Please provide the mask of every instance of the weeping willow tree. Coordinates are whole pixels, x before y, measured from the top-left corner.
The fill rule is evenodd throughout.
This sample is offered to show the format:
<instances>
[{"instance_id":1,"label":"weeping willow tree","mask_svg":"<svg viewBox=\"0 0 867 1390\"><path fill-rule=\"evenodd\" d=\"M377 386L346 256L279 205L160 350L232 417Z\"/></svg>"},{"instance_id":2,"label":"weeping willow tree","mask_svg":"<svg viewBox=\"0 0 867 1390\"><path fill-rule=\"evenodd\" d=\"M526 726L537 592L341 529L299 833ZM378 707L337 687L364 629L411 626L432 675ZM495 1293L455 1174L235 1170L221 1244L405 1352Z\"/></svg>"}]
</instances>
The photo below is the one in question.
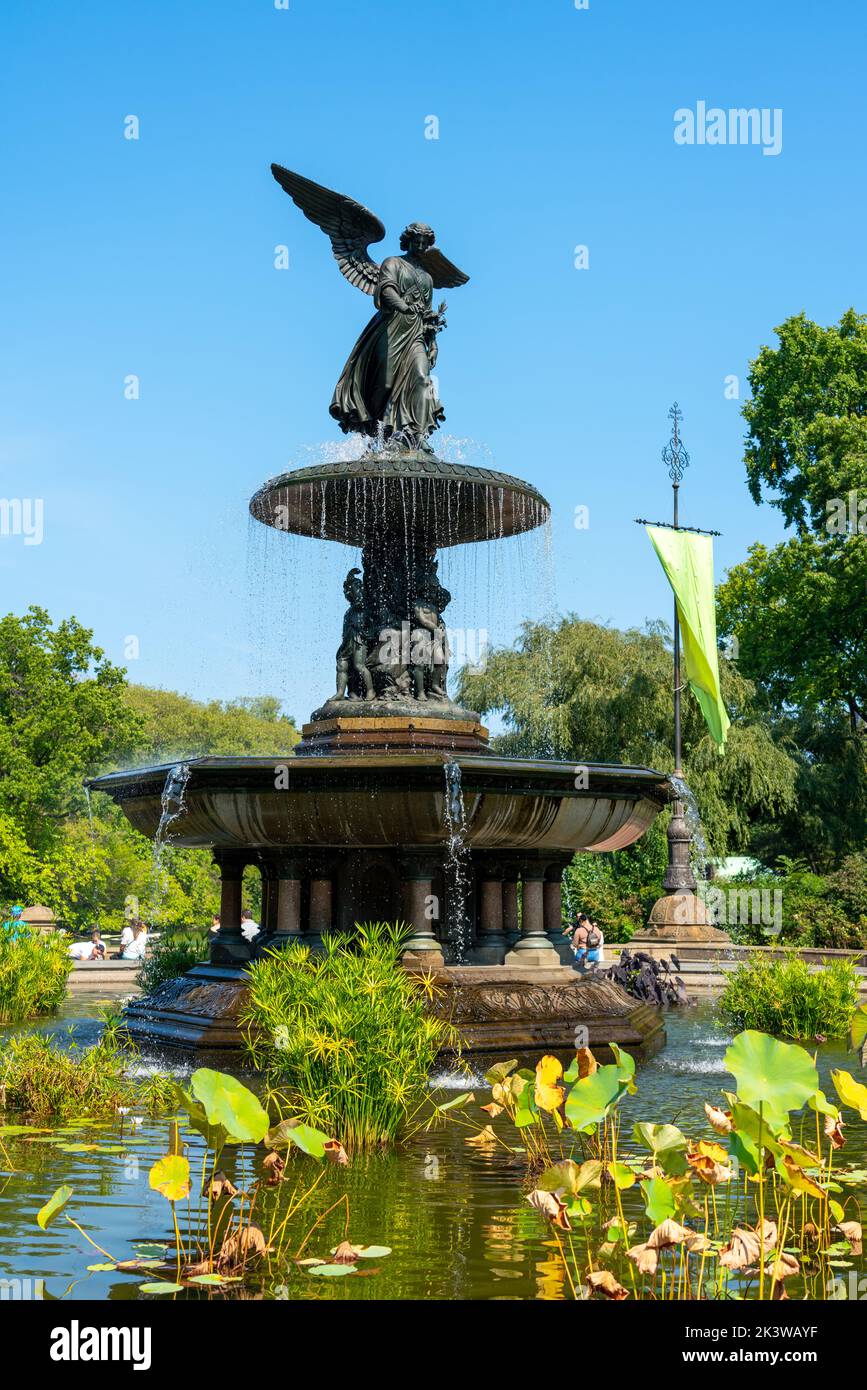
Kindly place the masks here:
<instances>
[{"instance_id":1,"label":"weeping willow tree","mask_svg":"<svg viewBox=\"0 0 867 1390\"><path fill-rule=\"evenodd\" d=\"M567 616L555 625L526 622L515 648L493 650L483 670L460 672L458 698L463 705L487 715L500 714L506 731L494 740L499 752L517 756L547 756L580 763L603 762L647 765L664 772L673 770L672 656L670 631L663 623L624 631ZM697 702L687 690L682 709L684 773L697 799L710 849L718 855L748 851L755 828L787 814L794 807L797 765L791 751L774 736L769 718L759 703L754 685L740 674L734 664L721 657L722 692L732 722L725 754L720 756L706 728Z\"/></svg>"}]
</instances>

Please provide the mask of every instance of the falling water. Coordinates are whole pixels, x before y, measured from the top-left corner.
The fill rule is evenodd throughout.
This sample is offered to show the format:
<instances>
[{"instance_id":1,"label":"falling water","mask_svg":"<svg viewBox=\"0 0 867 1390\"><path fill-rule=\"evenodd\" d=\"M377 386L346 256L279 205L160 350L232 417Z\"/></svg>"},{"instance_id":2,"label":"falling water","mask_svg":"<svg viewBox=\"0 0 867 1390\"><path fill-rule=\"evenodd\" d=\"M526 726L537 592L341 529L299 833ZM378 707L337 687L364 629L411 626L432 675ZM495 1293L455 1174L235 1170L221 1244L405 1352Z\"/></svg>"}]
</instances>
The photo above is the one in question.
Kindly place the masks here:
<instances>
[{"instance_id":1,"label":"falling water","mask_svg":"<svg viewBox=\"0 0 867 1390\"><path fill-rule=\"evenodd\" d=\"M470 927L467 909L470 885L470 861L465 839L467 828L461 781L461 770L458 762L450 761L444 764L445 786L444 810L448 835L445 868L448 914L448 935L456 964L465 964L470 938Z\"/></svg>"},{"instance_id":2,"label":"falling water","mask_svg":"<svg viewBox=\"0 0 867 1390\"><path fill-rule=\"evenodd\" d=\"M158 921L161 915L164 892L162 877L162 857L165 846L171 844L171 827L185 811L185 797L191 769L187 763L179 763L169 769L161 796L161 815L154 839L151 875L151 915L154 921Z\"/></svg>"},{"instance_id":3,"label":"falling water","mask_svg":"<svg viewBox=\"0 0 867 1390\"><path fill-rule=\"evenodd\" d=\"M91 794L89 786L85 786L84 791L88 818L92 860L92 893L94 920L94 926L99 929L100 923L99 891L97 877L96 836Z\"/></svg>"},{"instance_id":4,"label":"falling water","mask_svg":"<svg viewBox=\"0 0 867 1390\"><path fill-rule=\"evenodd\" d=\"M700 890L707 881L707 872L710 855L696 799L689 786L682 777L672 774L669 779L678 797L684 805L684 816L691 835L690 859L693 872Z\"/></svg>"}]
</instances>

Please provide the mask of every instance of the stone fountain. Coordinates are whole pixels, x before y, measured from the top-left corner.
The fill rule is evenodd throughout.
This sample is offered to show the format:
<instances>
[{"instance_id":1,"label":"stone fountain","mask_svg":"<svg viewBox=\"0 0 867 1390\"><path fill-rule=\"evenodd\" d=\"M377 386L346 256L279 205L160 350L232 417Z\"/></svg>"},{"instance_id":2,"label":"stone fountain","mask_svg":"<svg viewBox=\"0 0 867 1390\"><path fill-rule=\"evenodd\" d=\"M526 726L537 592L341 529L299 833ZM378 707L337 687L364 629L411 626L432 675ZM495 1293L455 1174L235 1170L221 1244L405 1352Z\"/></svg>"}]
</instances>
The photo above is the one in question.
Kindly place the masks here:
<instances>
[{"instance_id":1,"label":"stone fountain","mask_svg":"<svg viewBox=\"0 0 867 1390\"><path fill-rule=\"evenodd\" d=\"M114 798L135 828L152 838L170 824L171 843L210 851L222 875L221 928L208 961L127 1008L129 1033L138 1038L197 1049L238 1046L236 1019L251 957L299 941L317 949L330 932L351 936L356 922L404 920L412 930L404 957L405 968L432 970L442 988L439 1005L461 1028L470 1051L572 1049L577 1039L599 1048L613 1041L648 1052L665 1040L659 1015L608 982L577 979L562 931L561 877L576 852L617 850L639 839L671 797L668 779L651 769L501 757L491 750L479 713L458 706L447 694L449 647L445 613L451 597L438 576L437 553L444 548L512 537L546 523L549 505L534 487L505 473L440 460L428 440L444 416L431 374L446 306L432 310L432 288L464 284L468 278L434 248L431 229L414 222L401 237L402 255L372 262L367 247L385 234L381 223L362 205L273 165L274 176L308 217L328 233L340 269L349 281L373 295L377 312L362 333L342 373L330 410L343 429L369 437L362 457L290 471L263 485L249 503L253 518L278 530L353 547L360 556L343 583L347 607L337 649L334 691L313 713L291 758L204 757L183 764L107 774L90 785ZM251 944L241 934L242 876L250 864L262 873L262 935Z\"/></svg>"}]
</instances>

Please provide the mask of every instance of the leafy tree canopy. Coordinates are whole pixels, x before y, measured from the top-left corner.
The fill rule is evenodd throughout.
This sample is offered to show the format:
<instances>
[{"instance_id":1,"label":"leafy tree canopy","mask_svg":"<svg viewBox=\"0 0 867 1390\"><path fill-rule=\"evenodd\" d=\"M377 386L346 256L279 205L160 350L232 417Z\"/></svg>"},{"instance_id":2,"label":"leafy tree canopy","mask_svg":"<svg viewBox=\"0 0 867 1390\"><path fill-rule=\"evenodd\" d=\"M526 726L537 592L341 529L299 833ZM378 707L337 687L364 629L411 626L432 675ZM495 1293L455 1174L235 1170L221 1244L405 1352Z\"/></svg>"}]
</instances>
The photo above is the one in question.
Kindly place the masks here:
<instances>
[{"instance_id":1,"label":"leafy tree canopy","mask_svg":"<svg viewBox=\"0 0 867 1390\"><path fill-rule=\"evenodd\" d=\"M51 847L65 818L84 809L84 779L112 760L131 759L140 740L141 722L124 698L125 672L108 661L103 651L92 643L92 633L71 617L54 626L46 610L32 606L22 618L10 614L0 620L0 811L9 815L34 853Z\"/></svg>"},{"instance_id":2,"label":"leafy tree canopy","mask_svg":"<svg viewBox=\"0 0 867 1390\"><path fill-rule=\"evenodd\" d=\"M484 671L460 673L460 703L485 713L501 711L508 731L495 741L499 750L513 755L552 756L577 763L618 762L648 765L667 772L673 769L672 661L670 635L663 624L625 632L568 616L554 626L527 622L516 648L491 652ZM718 756L697 704L688 692L682 706L686 775L699 803L709 845L718 855L747 849L752 826L793 806L797 767L791 755L774 741L757 703L755 688L729 661L721 660L722 694L733 722L725 756Z\"/></svg>"},{"instance_id":3,"label":"leafy tree canopy","mask_svg":"<svg viewBox=\"0 0 867 1390\"><path fill-rule=\"evenodd\" d=\"M778 326L779 347L763 346L750 368L751 397L742 409L750 429L744 445L749 490L757 503L769 489L771 503L781 509L789 526L824 528L831 499L842 499L853 489L867 496L867 317L850 308L837 325L824 328L799 313Z\"/></svg>"},{"instance_id":4,"label":"leafy tree canopy","mask_svg":"<svg viewBox=\"0 0 867 1390\"><path fill-rule=\"evenodd\" d=\"M771 704L818 709L842 705L847 712L853 733L867 717L867 536L853 535L844 540L804 533L769 550L759 543L750 548L748 559L732 569L717 590L719 631L737 640L738 664L742 674L759 684Z\"/></svg>"},{"instance_id":5,"label":"leafy tree canopy","mask_svg":"<svg viewBox=\"0 0 867 1390\"><path fill-rule=\"evenodd\" d=\"M144 761L161 762L210 755L283 755L291 751L299 736L293 720L281 714L279 698L267 696L224 702L200 702L174 692L131 684L126 690L125 698L129 708L141 722L142 730L139 758Z\"/></svg>"}]
</instances>

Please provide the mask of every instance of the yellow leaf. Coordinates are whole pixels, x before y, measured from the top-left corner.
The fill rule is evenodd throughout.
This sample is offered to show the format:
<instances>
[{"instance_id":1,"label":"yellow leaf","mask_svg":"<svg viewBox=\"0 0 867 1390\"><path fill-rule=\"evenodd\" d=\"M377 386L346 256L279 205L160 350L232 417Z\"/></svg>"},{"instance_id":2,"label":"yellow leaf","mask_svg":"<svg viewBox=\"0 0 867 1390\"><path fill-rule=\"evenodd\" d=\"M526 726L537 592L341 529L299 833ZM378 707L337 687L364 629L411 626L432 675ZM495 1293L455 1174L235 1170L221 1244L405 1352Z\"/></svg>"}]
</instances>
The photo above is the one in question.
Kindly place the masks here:
<instances>
[{"instance_id":1,"label":"yellow leaf","mask_svg":"<svg viewBox=\"0 0 867 1390\"><path fill-rule=\"evenodd\" d=\"M842 1070L836 1070L831 1073L832 1081L843 1104L859 1112L861 1119L867 1121L867 1087L855 1080L849 1072Z\"/></svg>"},{"instance_id":2,"label":"yellow leaf","mask_svg":"<svg viewBox=\"0 0 867 1390\"><path fill-rule=\"evenodd\" d=\"M565 1096L564 1088L557 1084L563 1074L563 1067L556 1057L548 1055L542 1057L536 1067L535 1098L537 1106L545 1112L557 1111L563 1103Z\"/></svg>"},{"instance_id":3,"label":"yellow leaf","mask_svg":"<svg viewBox=\"0 0 867 1390\"><path fill-rule=\"evenodd\" d=\"M190 1166L186 1156L170 1154L156 1162L150 1170L149 1182L151 1188L160 1192L171 1202L176 1202L188 1196L190 1191Z\"/></svg>"}]
</instances>

